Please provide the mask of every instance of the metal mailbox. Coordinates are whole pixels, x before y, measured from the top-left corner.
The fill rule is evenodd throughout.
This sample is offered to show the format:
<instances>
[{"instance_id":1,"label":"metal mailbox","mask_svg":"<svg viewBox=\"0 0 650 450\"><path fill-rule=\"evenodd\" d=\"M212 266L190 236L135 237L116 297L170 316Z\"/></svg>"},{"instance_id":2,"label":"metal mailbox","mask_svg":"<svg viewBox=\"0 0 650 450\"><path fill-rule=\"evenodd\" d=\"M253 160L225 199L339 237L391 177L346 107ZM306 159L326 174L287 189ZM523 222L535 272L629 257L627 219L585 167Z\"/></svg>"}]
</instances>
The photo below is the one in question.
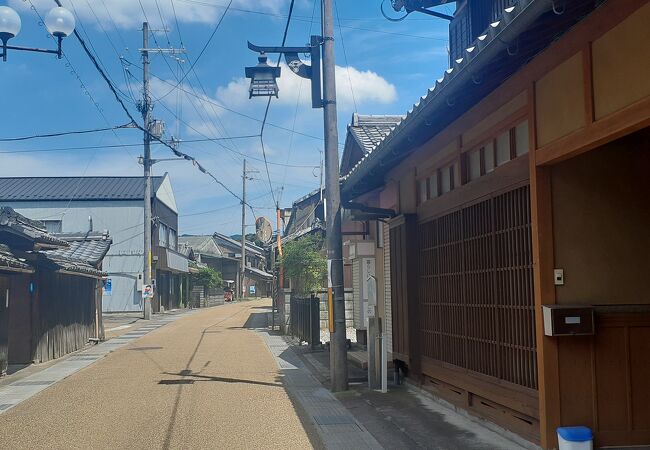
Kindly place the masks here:
<instances>
[{"instance_id":1,"label":"metal mailbox","mask_svg":"<svg viewBox=\"0 0 650 450\"><path fill-rule=\"evenodd\" d=\"M544 330L545 336L562 336L591 335L595 334L594 308L590 306L547 305L543 305Z\"/></svg>"}]
</instances>

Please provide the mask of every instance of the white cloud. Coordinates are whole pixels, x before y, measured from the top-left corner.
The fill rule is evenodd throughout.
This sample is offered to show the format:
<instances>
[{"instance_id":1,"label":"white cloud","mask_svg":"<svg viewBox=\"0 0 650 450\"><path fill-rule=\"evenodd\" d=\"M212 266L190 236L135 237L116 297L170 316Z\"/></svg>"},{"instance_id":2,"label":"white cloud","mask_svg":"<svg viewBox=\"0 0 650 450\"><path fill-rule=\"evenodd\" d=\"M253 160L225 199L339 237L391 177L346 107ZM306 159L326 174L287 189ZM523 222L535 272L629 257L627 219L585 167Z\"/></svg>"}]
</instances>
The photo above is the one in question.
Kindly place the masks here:
<instances>
[{"instance_id":1,"label":"white cloud","mask_svg":"<svg viewBox=\"0 0 650 450\"><path fill-rule=\"evenodd\" d=\"M363 71L350 66L346 67L336 66L337 104L340 111L353 111L354 103L358 105L371 103L376 104L389 104L397 101L397 92L395 86L375 72L369 70ZM299 98L302 105L310 105L311 101L309 80L303 79L293 74L286 64L281 63L282 75L278 80L278 84L280 91L277 103L285 105L295 105ZM217 90L217 99L224 104L241 106L248 102L248 92L250 80L242 77L232 80L228 85Z\"/></svg>"},{"instance_id":2,"label":"white cloud","mask_svg":"<svg viewBox=\"0 0 650 450\"><path fill-rule=\"evenodd\" d=\"M149 0L106 0L99 2L94 0L80 1L62 0L63 5L78 15L79 19L95 23L100 20L103 28L111 29L115 26L122 28L132 28L141 25L145 18L140 3L146 12L146 16L152 27L161 27L160 14L164 17L166 26L171 29L175 28L174 17L174 9L179 22L187 23L197 23L214 24L223 13L228 3L227 0L221 0L217 2L213 0L173 0L173 8L170 0ZM236 8L247 9L252 9L274 13L280 12L288 5L288 0L266 0L262 2L255 0L234 0L232 4L232 12L236 14ZM54 5L52 0L31 0L41 15L46 14ZM11 0L10 3L14 8L26 10L31 6L22 0Z\"/></svg>"}]
</instances>

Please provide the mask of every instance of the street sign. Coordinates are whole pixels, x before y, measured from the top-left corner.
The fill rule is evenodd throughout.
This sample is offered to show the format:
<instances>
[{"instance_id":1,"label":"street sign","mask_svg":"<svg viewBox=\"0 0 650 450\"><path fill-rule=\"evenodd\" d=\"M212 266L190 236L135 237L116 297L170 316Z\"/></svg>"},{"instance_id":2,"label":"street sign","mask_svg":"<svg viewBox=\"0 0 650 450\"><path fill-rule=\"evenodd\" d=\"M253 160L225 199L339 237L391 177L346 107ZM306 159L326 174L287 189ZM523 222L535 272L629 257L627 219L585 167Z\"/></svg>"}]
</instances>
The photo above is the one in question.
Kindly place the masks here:
<instances>
[{"instance_id":1,"label":"street sign","mask_svg":"<svg viewBox=\"0 0 650 450\"><path fill-rule=\"evenodd\" d=\"M151 285L145 285L143 289L142 294L143 299L149 299L153 298L153 286Z\"/></svg>"},{"instance_id":2,"label":"street sign","mask_svg":"<svg viewBox=\"0 0 650 450\"><path fill-rule=\"evenodd\" d=\"M265 243L269 243L272 238L272 226L270 222L267 218L263 217L258 217L256 221L256 235L259 240Z\"/></svg>"},{"instance_id":3,"label":"street sign","mask_svg":"<svg viewBox=\"0 0 650 450\"><path fill-rule=\"evenodd\" d=\"M104 282L103 291L104 295L111 296L112 294L112 280L111 278L107 278Z\"/></svg>"}]
</instances>

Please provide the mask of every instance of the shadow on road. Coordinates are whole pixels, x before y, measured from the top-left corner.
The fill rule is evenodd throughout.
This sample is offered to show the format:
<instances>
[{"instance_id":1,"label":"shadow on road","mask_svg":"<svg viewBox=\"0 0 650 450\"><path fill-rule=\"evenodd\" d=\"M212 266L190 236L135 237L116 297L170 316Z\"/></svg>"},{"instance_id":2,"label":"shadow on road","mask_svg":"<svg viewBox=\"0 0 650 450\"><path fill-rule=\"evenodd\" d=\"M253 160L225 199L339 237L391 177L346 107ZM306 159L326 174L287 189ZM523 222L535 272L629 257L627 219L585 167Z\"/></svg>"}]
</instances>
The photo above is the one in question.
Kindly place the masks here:
<instances>
[{"instance_id":1,"label":"shadow on road","mask_svg":"<svg viewBox=\"0 0 650 450\"><path fill-rule=\"evenodd\" d=\"M176 380L161 380L158 384L193 384L194 382L209 381L227 383L237 383L278 387L283 387L282 383L273 383L251 380L204 375L197 373L188 373L184 370L177 373L163 372L167 375L185 377L190 377L195 378L188 380L184 379ZM185 381L185 383L181 383L181 381ZM187 381L191 381L191 383L187 383Z\"/></svg>"}]
</instances>

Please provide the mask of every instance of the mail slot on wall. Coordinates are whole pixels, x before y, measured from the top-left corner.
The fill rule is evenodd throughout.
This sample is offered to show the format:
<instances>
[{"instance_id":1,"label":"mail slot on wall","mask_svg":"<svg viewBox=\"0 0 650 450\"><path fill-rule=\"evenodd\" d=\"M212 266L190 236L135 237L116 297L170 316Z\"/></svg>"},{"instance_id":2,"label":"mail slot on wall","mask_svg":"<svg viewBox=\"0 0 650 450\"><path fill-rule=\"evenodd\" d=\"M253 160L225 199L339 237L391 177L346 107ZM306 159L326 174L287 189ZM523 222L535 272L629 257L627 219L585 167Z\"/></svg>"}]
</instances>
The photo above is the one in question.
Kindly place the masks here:
<instances>
[{"instance_id":1,"label":"mail slot on wall","mask_svg":"<svg viewBox=\"0 0 650 450\"><path fill-rule=\"evenodd\" d=\"M544 328L545 336L562 336L585 335L592 335L595 333L594 316L594 311L592 307L588 306L543 305Z\"/></svg>"}]
</instances>

